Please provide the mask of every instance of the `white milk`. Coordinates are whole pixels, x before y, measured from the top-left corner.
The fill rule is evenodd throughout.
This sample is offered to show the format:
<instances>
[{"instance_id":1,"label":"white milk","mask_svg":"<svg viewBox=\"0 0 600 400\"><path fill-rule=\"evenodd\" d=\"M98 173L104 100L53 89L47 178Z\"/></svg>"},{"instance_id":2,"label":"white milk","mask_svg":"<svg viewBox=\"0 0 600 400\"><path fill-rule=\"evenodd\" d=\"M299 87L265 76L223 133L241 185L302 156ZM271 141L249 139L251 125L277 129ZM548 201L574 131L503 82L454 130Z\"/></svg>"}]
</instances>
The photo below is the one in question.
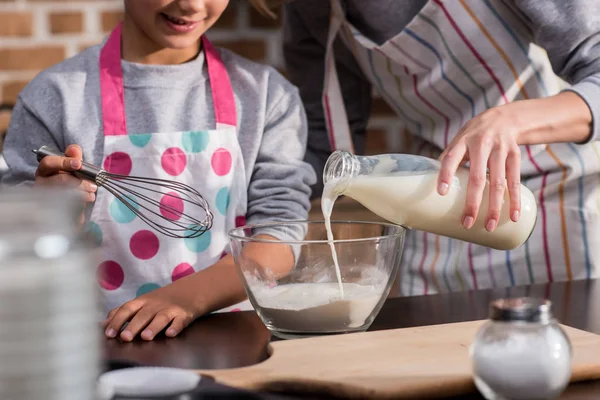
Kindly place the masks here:
<instances>
[{"instance_id":1,"label":"white milk","mask_svg":"<svg viewBox=\"0 0 600 400\"><path fill-rule=\"evenodd\" d=\"M334 203L338 196L332 191L334 187L330 184L325 186L322 196L321 205L322 211L324 218L327 235L327 237L331 250L340 292L343 299L344 295L344 287L342 283L341 274L336 250L333 241L334 239L330 221Z\"/></svg>"},{"instance_id":2,"label":"white milk","mask_svg":"<svg viewBox=\"0 0 600 400\"><path fill-rule=\"evenodd\" d=\"M537 212L537 206L533 194L528 190L521 190L521 210L519 222L515 223L510 218L508 190L505 193L504 202L496 229L490 233L485 228L488 205L489 184L486 186L478 216L472 228L468 230L463 227L461 219L466 201L466 192L469 170L460 168L455 175L459 183L451 185L448 195L442 196L437 193L437 172L416 173L401 175L375 176L359 176L349 179L343 194L356 200L378 215L396 224L501 250L515 249L527 240L535 223ZM336 180L328 181L323 192L322 206L325 219L327 222L334 202L340 193L335 192Z\"/></svg>"},{"instance_id":3,"label":"white milk","mask_svg":"<svg viewBox=\"0 0 600 400\"><path fill-rule=\"evenodd\" d=\"M271 321L278 330L297 332L328 332L343 331L344 329L361 327L371 314L381 297L386 285L384 280L381 285L362 285L355 283L343 283L343 289L345 294L342 298L337 283L298 283L281 285L270 288L265 286L254 289L254 296L261 307L257 311L266 319Z\"/></svg>"}]
</instances>

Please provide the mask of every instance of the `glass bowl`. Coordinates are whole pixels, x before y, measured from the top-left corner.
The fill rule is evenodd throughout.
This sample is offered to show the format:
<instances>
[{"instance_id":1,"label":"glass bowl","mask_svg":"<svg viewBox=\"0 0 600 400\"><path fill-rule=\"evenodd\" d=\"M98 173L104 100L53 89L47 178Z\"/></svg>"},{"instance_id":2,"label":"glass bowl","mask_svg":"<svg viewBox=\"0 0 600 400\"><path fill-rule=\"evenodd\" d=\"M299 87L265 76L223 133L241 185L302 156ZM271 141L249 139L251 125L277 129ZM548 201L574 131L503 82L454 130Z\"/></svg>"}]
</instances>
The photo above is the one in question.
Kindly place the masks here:
<instances>
[{"instance_id":1,"label":"glass bowl","mask_svg":"<svg viewBox=\"0 0 600 400\"><path fill-rule=\"evenodd\" d=\"M372 323L387 297L399 270L406 229L397 225L373 222L331 221L334 242L328 242L324 221L298 221L242 226L229 232L234 260L245 287L249 300L265 325L273 335L283 339L320 335L365 331ZM341 286L332 256L332 245L337 253Z\"/></svg>"}]
</instances>

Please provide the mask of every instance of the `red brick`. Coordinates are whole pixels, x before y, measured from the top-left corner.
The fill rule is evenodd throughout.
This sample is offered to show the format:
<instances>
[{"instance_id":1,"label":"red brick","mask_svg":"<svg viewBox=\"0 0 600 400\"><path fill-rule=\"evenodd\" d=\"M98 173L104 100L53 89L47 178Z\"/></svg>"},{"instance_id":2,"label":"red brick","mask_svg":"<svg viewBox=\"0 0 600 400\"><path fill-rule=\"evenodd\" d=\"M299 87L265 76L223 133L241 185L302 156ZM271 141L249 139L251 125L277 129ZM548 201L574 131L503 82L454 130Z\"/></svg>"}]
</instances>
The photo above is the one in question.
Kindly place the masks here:
<instances>
[{"instance_id":1,"label":"red brick","mask_svg":"<svg viewBox=\"0 0 600 400\"><path fill-rule=\"evenodd\" d=\"M49 21L49 26L50 32L54 34L73 33L82 33L84 29L84 17L82 12L56 12L50 13L48 17Z\"/></svg>"},{"instance_id":2,"label":"red brick","mask_svg":"<svg viewBox=\"0 0 600 400\"><path fill-rule=\"evenodd\" d=\"M95 45L99 44L99 42L94 43L88 42L84 43L83 43L78 46L78 51L81 52Z\"/></svg>"},{"instance_id":3,"label":"red brick","mask_svg":"<svg viewBox=\"0 0 600 400\"><path fill-rule=\"evenodd\" d=\"M66 52L64 46L35 46L31 47L0 48L0 70L7 70L11 71L22 70L39 70L44 69L57 63L64 60Z\"/></svg>"},{"instance_id":4,"label":"red brick","mask_svg":"<svg viewBox=\"0 0 600 400\"><path fill-rule=\"evenodd\" d=\"M22 90L28 83L28 81L11 81L5 82L2 86L2 103L9 103L14 104L19 94Z\"/></svg>"},{"instance_id":5,"label":"red brick","mask_svg":"<svg viewBox=\"0 0 600 400\"><path fill-rule=\"evenodd\" d=\"M0 12L0 36L9 37L28 37L33 35L33 15L28 12L10 12Z\"/></svg>"},{"instance_id":6,"label":"red brick","mask_svg":"<svg viewBox=\"0 0 600 400\"><path fill-rule=\"evenodd\" d=\"M101 18L101 27L102 31L106 33L112 31L116 27L118 23L122 21L124 15L122 11L106 11L101 13L100 20Z\"/></svg>"}]
</instances>

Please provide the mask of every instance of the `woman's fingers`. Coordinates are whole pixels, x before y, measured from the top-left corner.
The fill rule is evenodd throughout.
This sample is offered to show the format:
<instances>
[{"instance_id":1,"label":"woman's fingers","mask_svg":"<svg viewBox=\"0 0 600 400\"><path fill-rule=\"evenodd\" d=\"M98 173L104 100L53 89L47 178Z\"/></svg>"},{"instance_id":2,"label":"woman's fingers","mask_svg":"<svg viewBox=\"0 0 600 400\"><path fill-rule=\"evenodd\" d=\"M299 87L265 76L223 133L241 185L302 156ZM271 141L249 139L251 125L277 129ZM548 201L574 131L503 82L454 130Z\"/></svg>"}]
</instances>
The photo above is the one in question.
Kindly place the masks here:
<instances>
[{"instance_id":1,"label":"woman's fingers","mask_svg":"<svg viewBox=\"0 0 600 400\"><path fill-rule=\"evenodd\" d=\"M488 232L493 232L497 226L503 204L504 193L506 186L505 174L506 168L506 161L507 155L505 150L501 147L498 147L491 152L488 163L489 169L489 187L488 212L486 218L485 227Z\"/></svg>"},{"instance_id":2,"label":"woman's fingers","mask_svg":"<svg viewBox=\"0 0 600 400\"><path fill-rule=\"evenodd\" d=\"M473 225L478 215L487 179L486 171L490 150L483 141L479 141L469 147L470 165L469 177L467 187L466 204L464 210L462 221L463 225L466 229L470 229Z\"/></svg>"},{"instance_id":3,"label":"woman's fingers","mask_svg":"<svg viewBox=\"0 0 600 400\"><path fill-rule=\"evenodd\" d=\"M520 212L520 184L521 170L520 172L521 156L519 146L514 146L508 153L506 163L507 184L510 198L510 217L512 221L516 222L519 220Z\"/></svg>"},{"instance_id":4,"label":"woman's fingers","mask_svg":"<svg viewBox=\"0 0 600 400\"><path fill-rule=\"evenodd\" d=\"M441 166L438 178L438 185L437 190L439 194L443 196L448 193L451 183L454 178L456 171L464 158L467 150L466 145L462 142L455 144L451 144L449 148L441 155Z\"/></svg>"}]
</instances>

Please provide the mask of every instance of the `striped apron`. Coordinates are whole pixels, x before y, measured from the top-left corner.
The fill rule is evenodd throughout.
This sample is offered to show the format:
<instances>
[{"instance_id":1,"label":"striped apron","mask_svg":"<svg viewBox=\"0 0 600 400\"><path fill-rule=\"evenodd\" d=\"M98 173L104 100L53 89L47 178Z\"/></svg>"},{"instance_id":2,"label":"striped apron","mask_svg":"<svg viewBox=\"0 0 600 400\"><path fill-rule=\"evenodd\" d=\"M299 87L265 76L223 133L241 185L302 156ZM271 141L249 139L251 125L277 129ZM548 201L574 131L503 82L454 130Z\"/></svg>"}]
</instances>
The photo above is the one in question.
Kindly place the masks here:
<instances>
[{"instance_id":1,"label":"striped apron","mask_svg":"<svg viewBox=\"0 0 600 400\"><path fill-rule=\"evenodd\" d=\"M347 21L340 0L331 0L332 10L326 58L325 88L323 102L332 148L352 152L353 148L335 65L333 42L338 35L352 52L365 75L402 120L405 132L410 135L407 152L437 158L459 130L467 121L487 109L521 99L531 99L554 95L560 91L560 81L553 72L548 58L542 49L533 45L532 33L516 14L500 0L430 0L401 33L381 45L372 42ZM421 231L410 231L406 240L400 279L400 293L405 296L590 278L599 276L600 260L600 148L598 143L581 145L565 144L522 146L522 181L538 199L538 220L532 236L522 247L511 251L499 251Z\"/></svg>"}]
</instances>

